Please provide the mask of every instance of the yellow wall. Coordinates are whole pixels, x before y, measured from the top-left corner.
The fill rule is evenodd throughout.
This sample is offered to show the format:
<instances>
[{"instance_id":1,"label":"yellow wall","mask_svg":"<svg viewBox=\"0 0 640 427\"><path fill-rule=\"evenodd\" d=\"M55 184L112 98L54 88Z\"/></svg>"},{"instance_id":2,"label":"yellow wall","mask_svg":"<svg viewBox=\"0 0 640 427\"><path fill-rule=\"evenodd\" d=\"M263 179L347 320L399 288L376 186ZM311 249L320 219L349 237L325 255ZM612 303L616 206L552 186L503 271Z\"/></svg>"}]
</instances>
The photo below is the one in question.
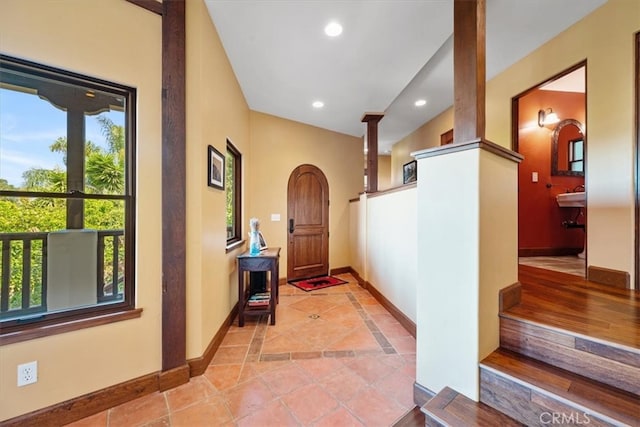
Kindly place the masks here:
<instances>
[{"instance_id":1,"label":"yellow wall","mask_svg":"<svg viewBox=\"0 0 640 427\"><path fill-rule=\"evenodd\" d=\"M129 85L138 89L138 110L137 127L138 155L136 305L144 310L141 318L0 347L0 419L6 419L160 370L161 366L161 45L161 17L123 0L91 2L84 0L63 0L52 2L33 0L1 0L0 5L0 52ZM207 147L210 143L224 155L228 138L243 155L243 231L247 229L248 217L259 217L269 246L282 246L282 276L286 275L286 188L289 175L298 164L312 163L324 171L330 186L330 268L349 266L349 201L363 189L362 167L352 167L364 164L361 139L250 111L202 0L187 0L186 14L187 34L186 54L187 102L186 192L187 210L187 358L200 357L237 301L237 274L235 258L244 246L226 254L225 192L206 186ZM39 362L39 382L34 385L16 388L16 365L33 360ZM270 213L281 213L281 222L270 222ZM99 33L104 37L78 36Z\"/></svg>"},{"instance_id":2,"label":"yellow wall","mask_svg":"<svg viewBox=\"0 0 640 427\"><path fill-rule=\"evenodd\" d=\"M269 246L281 246L280 277L286 276L287 248L287 185L290 174L300 164L313 164L323 171L328 181L330 201L330 220L329 259L330 269L349 266L349 199L356 197L363 187L362 166L364 160L361 139L265 114L251 111L251 160L247 165L247 189L245 217L248 228L248 218L255 217L260 220L260 227ZM271 221L271 214L280 214L281 221Z\"/></svg>"},{"instance_id":3,"label":"yellow wall","mask_svg":"<svg viewBox=\"0 0 640 427\"><path fill-rule=\"evenodd\" d=\"M640 30L640 2L633 0L609 0L607 3L488 82L486 96L486 138L505 147L511 148L511 98L583 60L587 59L587 143L586 186L588 202L587 245L587 263L592 265L630 272L633 281L634 249L633 155L635 142L634 113L634 33ZM452 127L453 120L452 111L448 110L396 144L392 151L392 172L395 183L401 182L402 164L408 161L410 151L439 145L439 134Z\"/></svg>"},{"instance_id":4,"label":"yellow wall","mask_svg":"<svg viewBox=\"0 0 640 427\"><path fill-rule=\"evenodd\" d=\"M241 153L244 165L250 163L249 142L249 109L205 5L201 0L188 0L186 12L187 38L187 166L186 170L187 200L187 359L201 356L213 337L238 300L235 257L243 247L226 254L226 202L225 191L207 186L207 146L212 145L222 154L226 154L226 139L230 140ZM248 177L245 166L243 174L245 181ZM245 194L245 202L251 198Z\"/></svg>"},{"instance_id":5,"label":"yellow wall","mask_svg":"<svg viewBox=\"0 0 640 427\"><path fill-rule=\"evenodd\" d=\"M1 0L0 5L0 49L2 53L128 85L137 88L138 103L137 114L137 222L136 305L144 310L141 318L48 337L0 347L0 419L5 419L159 370L161 366L161 272L158 267L161 262L161 191L161 21L159 16L121 0L86 1L82 0L48 1L34 0ZM38 360L38 383L23 387L16 387L16 365L33 360Z\"/></svg>"}]
</instances>

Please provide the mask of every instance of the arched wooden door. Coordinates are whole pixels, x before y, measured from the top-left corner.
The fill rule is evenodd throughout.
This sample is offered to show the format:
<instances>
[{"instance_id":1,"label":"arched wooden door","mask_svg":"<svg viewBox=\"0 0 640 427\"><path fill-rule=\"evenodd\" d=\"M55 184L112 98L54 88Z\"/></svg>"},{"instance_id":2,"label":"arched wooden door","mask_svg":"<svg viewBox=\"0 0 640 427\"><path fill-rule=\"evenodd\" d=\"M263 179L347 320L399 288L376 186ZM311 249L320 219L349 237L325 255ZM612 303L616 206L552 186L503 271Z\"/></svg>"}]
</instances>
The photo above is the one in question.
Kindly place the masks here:
<instances>
[{"instance_id":1,"label":"arched wooden door","mask_svg":"<svg viewBox=\"0 0 640 427\"><path fill-rule=\"evenodd\" d=\"M288 183L288 215L287 280L294 280L319 276L328 274L329 247L328 243L329 233L329 191L327 179L321 170L312 165L305 164L297 167L290 175Z\"/></svg>"}]
</instances>

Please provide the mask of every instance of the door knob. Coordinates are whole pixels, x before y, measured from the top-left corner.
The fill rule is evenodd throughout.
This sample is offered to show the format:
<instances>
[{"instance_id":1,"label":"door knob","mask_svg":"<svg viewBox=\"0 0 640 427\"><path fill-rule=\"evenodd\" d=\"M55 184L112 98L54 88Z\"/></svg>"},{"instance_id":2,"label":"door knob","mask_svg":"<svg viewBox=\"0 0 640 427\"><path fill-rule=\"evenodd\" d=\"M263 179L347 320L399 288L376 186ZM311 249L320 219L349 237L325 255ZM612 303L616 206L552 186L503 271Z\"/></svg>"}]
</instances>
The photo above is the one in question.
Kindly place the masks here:
<instances>
[{"instance_id":1,"label":"door knob","mask_svg":"<svg viewBox=\"0 0 640 427\"><path fill-rule=\"evenodd\" d=\"M289 233L293 233L294 231L294 220L295 219L291 218L289 220Z\"/></svg>"}]
</instances>

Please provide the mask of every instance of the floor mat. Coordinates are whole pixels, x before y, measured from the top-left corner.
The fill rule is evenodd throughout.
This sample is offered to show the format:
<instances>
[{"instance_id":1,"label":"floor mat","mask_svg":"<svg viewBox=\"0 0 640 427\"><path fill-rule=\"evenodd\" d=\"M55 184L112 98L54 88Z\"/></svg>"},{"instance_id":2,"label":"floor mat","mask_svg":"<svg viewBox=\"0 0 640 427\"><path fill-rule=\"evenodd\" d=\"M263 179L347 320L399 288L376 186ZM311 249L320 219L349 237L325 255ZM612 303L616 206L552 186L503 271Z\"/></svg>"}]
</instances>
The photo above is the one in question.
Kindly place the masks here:
<instances>
[{"instance_id":1,"label":"floor mat","mask_svg":"<svg viewBox=\"0 0 640 427\"><path fill-rule=\"evenodd\" d=\"M347 283L347 282L332 276L322 276L313 278L300 280L296 281L289 281L290 284L299 288L305 291L310 291L329 287L343 284Z\"/></svg>"}]
</instances>

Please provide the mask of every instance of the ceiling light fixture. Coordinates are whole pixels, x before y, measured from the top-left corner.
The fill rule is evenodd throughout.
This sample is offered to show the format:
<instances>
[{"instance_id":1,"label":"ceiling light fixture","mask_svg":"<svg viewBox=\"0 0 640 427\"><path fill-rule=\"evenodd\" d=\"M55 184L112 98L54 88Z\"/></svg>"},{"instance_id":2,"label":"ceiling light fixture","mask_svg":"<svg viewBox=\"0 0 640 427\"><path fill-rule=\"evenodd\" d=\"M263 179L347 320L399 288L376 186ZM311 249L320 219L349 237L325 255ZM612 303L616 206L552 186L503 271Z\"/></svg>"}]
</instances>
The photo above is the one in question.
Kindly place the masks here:
<instances>
[{"instance_id":1,"label":"ceiling light fixture","mask_svg":"<svg viewBox=\"0 0 640 427\"><path fill-rule=\"evenodd\" d=\"M558 123L560 120L555 112L553 112L552 108L543 109L539 110L538 115L538 126L543 127L547 125Z\"/></svg>"},{"instance_id":2,"label":"ceiling light fixture","mask_svg":"<svg viewBox=\"0 0 640 427\"><path fill-rule=\"evenodd\" d=\"M322 108L324 105L325 104L321 101L316 101L312 103L312 106L317 109Z\"/></svg>"},{"instance_id":3,"label":"ceiling light fixture","mask_svg":"<svg viewBox=\"0 0 640 427\"><path fill-rule=\"evenodd\" d=\"M418 99L420 100L415 101L414 105L417 107L420 107L426 105L427 101L423 99Z\"/></svg>"},{"instance_id":4,"label":"ceiling light fixture","mask_svg":"<svg viewBox=\"0 0 640 427\"><path fill-rule=\"evenodd\" d=\"M342 26L338 23L334 21L331 21L330 23L325 26L324 30L326 35L330 37L335 37L339 36L342 32L343 30Z\"/></svg>"}]
</instances>

